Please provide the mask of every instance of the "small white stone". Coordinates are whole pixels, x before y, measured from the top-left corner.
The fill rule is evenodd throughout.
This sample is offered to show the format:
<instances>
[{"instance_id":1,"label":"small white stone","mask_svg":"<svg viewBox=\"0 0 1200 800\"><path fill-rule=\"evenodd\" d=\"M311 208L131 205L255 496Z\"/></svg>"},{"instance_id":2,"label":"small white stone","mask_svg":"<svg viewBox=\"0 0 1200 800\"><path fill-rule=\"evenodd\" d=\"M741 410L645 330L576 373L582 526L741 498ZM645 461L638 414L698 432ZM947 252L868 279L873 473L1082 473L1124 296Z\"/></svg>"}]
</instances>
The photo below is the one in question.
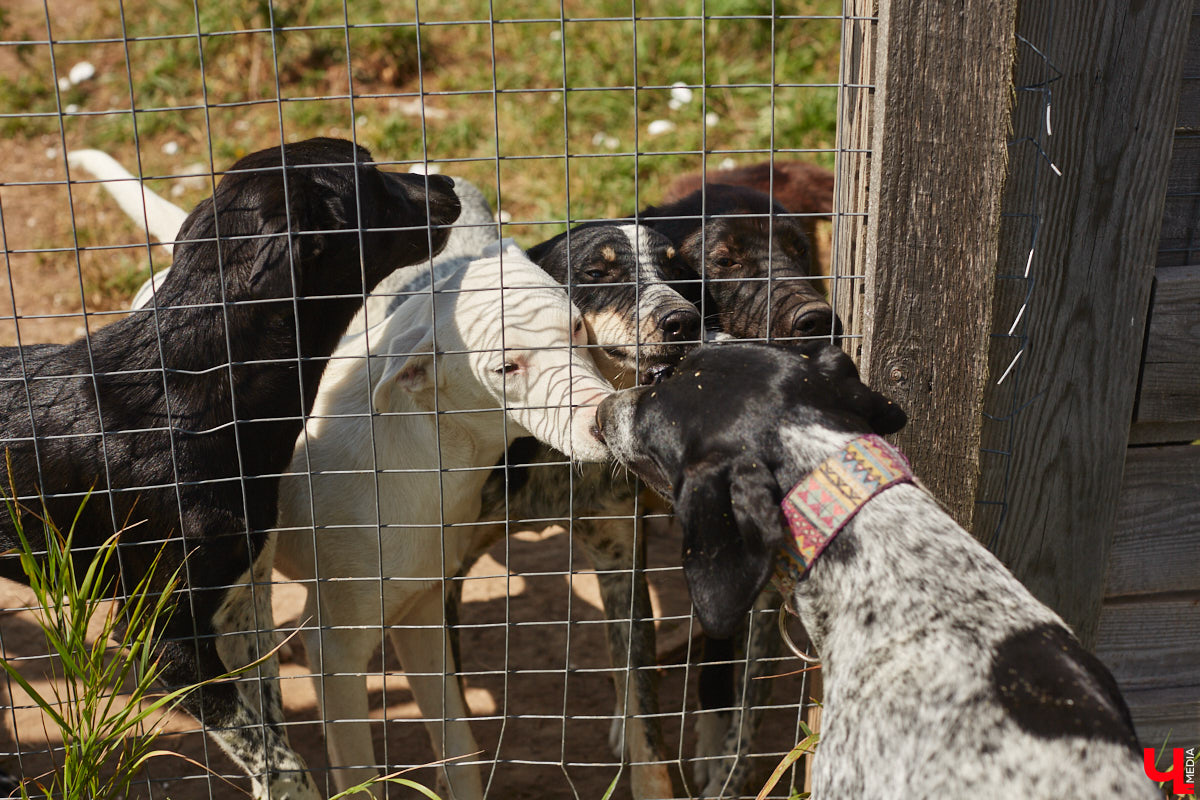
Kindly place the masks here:
<instances>
[{"instance_id":1,"label":"small white stone","mask_svg":"<svg viewBox=\"0 0 1200 800\"><path fill-rule=\"evenodd\" d=\"M560 30L556 29L549 32L548 38L552 41L561 41L562 35Z\"/></svg>"},{"instance_id":2,"label":"small white stone","mask_svg":"<svg viewBox=\"0 0 1200 800\"><path fill-rule=\"evenodd\" d=\"M720 120L720 118L718 114L714 112L708 112L705 116L705 123L707 127L711 127L716 125Z\"/></svg>"},{"instance_id":3,"label":"small white stone","mask_svg":"<svg viewBox=\"0 0 1200 800\"><path fill-rule=\"evenodd\" d=\"M506 223L511 222L512 216L508 211L502 210L497 213L496 220L502 223Z\"/></svg>"},{"instance_id":4,"label":"small white stone","mask_svg":"<svg viewBox=\"0 0 1200 800\"><path fill-rule=\"evenodd\" d=\"M647 127L647 133L652 136L668 133L676 129L675 124L669 120L661 120L653 120Z\"/></svg>"},{"instance_id":5,"label":"small white stone","mask_svg":"<svg viewBox=\"0 0 1200 800\"><path fill-rule=\"evenodd\" d=\"M170 191L170 195L175 198L178 198L184 195L186 191L185 185L181 182L176 182L172 184Z\"/></svg>"},{"instance_id":6,"label":"small white stone","mask_svg":"<svg viewBox=\"0 0 1200 800\"><path fill-rule=\"evenodd\" d=\"M71 88L72 85L69 78L63 77L58 80L58 87L61 91L65 91Z\"/></svg>"},{"instance_id":7,"label":"small white stone","mask_svg":"<svg viewBox=\"0 0 1200 800\"><path fill-rule=\"evenodd\" d=\"M179 151L179 144L173 140L169 140L162 145L161 149L164 154L171 156L177 154Z\"/></svg>"},{"instance_id":8,"label":"small white stone","mask_svg":"<svg viewBox=\"0 0 1200 800\"><path fill-rule=\"evenodd\" d=\"M68 74L68 79L72 85L78 84L91 79L95 76L96 72L94 65L86 61L82 61L73 65Z\"/></svg>"},{"instance_id":9,"label":"small white stone","mask_svg":"<svg viewBox=\"0 0 1200 800\"><path fill-rule=\"evenodd\" d=\"M410 174L421 174L430 175L439 174L441 171L441 167L434 163L418 163L410 166L409 171Z\"/></svg>"},{"instance_id":10,"label":"small white stone","mask_svg":"<svg viewBox=\"0 0 1200 800\"><path fill-rule=\"evenodd\" d=\"M603 132L598 132L593 135L592 140L592 144L596 146L602 145L606 141L606 136Z\"/></svg>"},{"instance_id":11,"label":"small white stone","mask_svg":"<svg viewBox=\"0 0 1200 800\"><path fill-rule=\"evenodd\" d=\"M620 140L616 137L611 135L605 137L604 142L605 147L611 150L614 150L618 148L620 144Z\"/></svg>"},{"instance_id":12,"label":"small white stone","mask_svg":"<svg viewBox=\"0 0 1200 800\"><path fill-rule=\"evenodd\" d=\"M79 110L79 106L76 104L68 104L64 109L64 113L69 114L76 114Z\"/></svg>"},{"instance_id":13,"label":"small white stone","mask_svg":"<svg viewBox=\"0 0 1200 800\"><path fill-rule=\"evenodd\" d=\"M234 122L233 126L236 131L240 132L244 132L250 130L250 122L244 119L239 119Z\"/></svg>"},{"instance_id":14,"label":"small white stone","mask_svg":"<svg viewBox=\"0 0 1200 800\"><path fill-rule=\"evenodd\" d=\"M737 165L735 161L731 158L728 157L721 161L718 167L721 170L730 170L734 169Z\"/></svg>"},{"instance_id":15,"label":"small white stone","mask_svg":"<svg viewBox=\"0 0 1200 800\"><path fill-rule=\"evenodd\" d=\"M694 94L692 89L682 82L676 82L672 85L671 94L672 100L678 101L681 105L689 103L692 101Z\"/></svg>"},{"instance_id":16,"label":"small white stone","mask_svg":"<svg viewBox=\"0 0 1200 800\"><path fill-rule=\"evenodd\" d=\"M677 110L681 108L684 104L683 102L673 97L668 101L668 107L672 110Z\"/></svg>"},{"instance_id":17,"label":"small white stone","mask_svg":"<svg viewBox=\"0 0 1200 800\"><path fill-rule=\"evenodd\" d=\"M367 120L367 116L359 114L361 115L356 116L354 122L356 127L358 127L366 124Z\"/></svg>"},{"instance_id":18,"label":"small white stone","mask_svg":"<svg viewBox=\"0 0 1200 800\"><path fill-rule=\"evenodd\" d=\"M49 147L51 148L46 148L45 153L46 158L52 160L57 159L59 152L57 148Z\"/></svg>"}]
</instances>

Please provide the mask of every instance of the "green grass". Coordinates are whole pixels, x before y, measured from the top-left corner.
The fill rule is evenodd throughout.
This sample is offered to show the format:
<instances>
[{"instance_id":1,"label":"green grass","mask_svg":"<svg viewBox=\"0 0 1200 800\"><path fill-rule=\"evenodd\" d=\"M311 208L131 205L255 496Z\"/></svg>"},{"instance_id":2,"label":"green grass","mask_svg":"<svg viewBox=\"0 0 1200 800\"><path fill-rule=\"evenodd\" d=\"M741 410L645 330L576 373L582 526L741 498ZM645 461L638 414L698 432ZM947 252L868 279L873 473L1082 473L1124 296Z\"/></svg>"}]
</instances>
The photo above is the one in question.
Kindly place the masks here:
<instances>
[{"instance_id":1,"label":"green grass","mask_svg":"<svg viewBox=\"0 0 1200 800\"><path fill-rule=\"evenodd\" d=\"M779 19L777 15L839 14L837 0L709 0L703 7L709 19L699 20L700 0L654 0L638 3L635 22L628 0L568 1L564 10L549 0L497 5L492 25L486 0L450 0L422 8L419 30L411 6L368 0L348 4L350 31L341 0L297 0L243 4L201 3L198 21L191 0L129 0L123 7L108 3L76 28L57 27L55 55L60 74L84 56L101 68L96 80L65 92L60 101L87 111L114 110L114 114L64 118L69 147L100 147L131 163L135 128L147 174L168 174L188 163L214 160L218 169L261 146L316 135L355 136L383 161L467 159L441 167L479 183L494 202L499 174L505 209L517 221L612 217L657 199L674 176L730 157L740 164L761 160L767 148L832 148L837 90L827 86L787 86L837 83L840 20ZM19 74L0 78L0 110L54 112L56 88L45 45L23 45ZM58 130L58 118L4 117L5 136L30 138ZM678 81L707 88L681 109L669 109L670 85ZM525 244L559 228L513 227ZM671 120L676 130L651 138L646 128L653 119ZM421 90L427 91L425 120L412 110ZM167 157L159 148L167 139L178 142L181 154ZM86 37L134 40L87 45L70 44ZM204 195L195 188L179 199L189 207ZM833 155L819 152L810 158L831 167ZM720 116L716 125L704 125L709 111ZM495 163L496 156L525 159Z\"/></svg>"},{"instance_id":2,"label":"green grass","mask_svg":"<svg viewBox=\"0 0 1200 800\"><path fill-rule=\"evenodd\" d=\"M178 575L168 576L164 592L151 587L158 559L130 590L120 610L111 601L118 587L111 568L120 534L115 534L101 546L81 575L71 554L74 524L64 533L50 523L38 521L44 532L45 555L38 556L26 535L24 523L36 516L20 513L13 502L5 500L20 541L20 563L37 600L36 621L57 664L49 690L40 692L9 662L0 658L0 666L32 699L59 732L63 746L52 770L44 776L26 776L20 788L23 799L33 793L79 800L114 800L127 797L131 778L149 759L161 754L152 747L162 728L163 719L195 686L159 694L154 688L162 669L154 657L160 622L170 613L172 592ZM104 619L98 637L88 637L89 622L98 615ZM110 640L120 646L110 653Z\"/></svg>"}]
</instances>

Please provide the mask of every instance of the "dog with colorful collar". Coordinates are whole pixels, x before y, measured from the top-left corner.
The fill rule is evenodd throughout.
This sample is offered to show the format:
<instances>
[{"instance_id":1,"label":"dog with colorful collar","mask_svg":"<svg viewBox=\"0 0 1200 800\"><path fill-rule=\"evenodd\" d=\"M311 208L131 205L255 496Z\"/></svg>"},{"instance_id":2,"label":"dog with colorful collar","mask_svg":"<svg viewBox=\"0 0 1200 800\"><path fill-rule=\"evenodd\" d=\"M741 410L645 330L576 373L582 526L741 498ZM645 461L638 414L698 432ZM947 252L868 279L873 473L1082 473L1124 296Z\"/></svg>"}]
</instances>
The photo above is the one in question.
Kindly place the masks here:
<instances>
[{"instance_id":1,"label":"dog with colorful collar","mask_svg":"<svg viewBox=\"0 0 1200 800\"><path fill-rule=\"evenodd\" d=\"M1159 797L1146 776L1128 710L1108 670L1080 645L1060 617L1033 597L996 558L950 518L932 496L914 480L901 454L879 437L899 430L907 420L903 411L861 382L852 361L836 347L815 344L789 348L739 343L701 348L683 362L668 381L615 394L602 403L597 418L602 437L619 460L673 503L684 532L683 564L697 617L708 633L723 637L736 628L766 583L774 577L789 609L801 619L824 665L825 694L820 747L814 763L814 797L960 798Z\"/></svg>"}]
</instances>

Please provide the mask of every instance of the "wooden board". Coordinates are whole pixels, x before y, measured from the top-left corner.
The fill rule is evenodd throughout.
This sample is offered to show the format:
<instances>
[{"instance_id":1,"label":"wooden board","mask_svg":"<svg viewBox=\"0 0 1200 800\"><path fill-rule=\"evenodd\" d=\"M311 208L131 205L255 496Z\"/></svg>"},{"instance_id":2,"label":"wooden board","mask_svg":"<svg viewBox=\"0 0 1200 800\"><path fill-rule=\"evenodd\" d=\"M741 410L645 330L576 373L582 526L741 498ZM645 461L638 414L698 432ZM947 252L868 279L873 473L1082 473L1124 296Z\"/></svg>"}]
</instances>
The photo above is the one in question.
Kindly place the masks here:
<instances>
[{"instance_id":1,"label":"wooden board","mask_svg":"<svg viewBox=\"0 0 1200 800\"><path fill-rule=\"evenodd\" d=\"M1136 731L1143 747L1161 748L1166 741L1168 748L1200 745L1200 686L1174 689L1125 692L1124 696L1132 715Z\"/></svg>"},{"instance_id":2,"label":"wooden board","mask_svg":"<svg viewBox=\"0 0 1200 800\"><path fill-rule=\"evenodd\" d=\"M1003 388L1013 402L987 405L998 415L1019 409L1000 438L1009 456L985 467L984 490L1007 503L1005 518L995 533L995 551L1031 590L1066 618L1087 645L1094 641L1131 418L1153 274L1158 224L1164 201L1191 4L1144 4L1115 0L1092 3L1086 16L1065 5L1022 1L1018 29L1063 75L1053 85L1053 135L1039 137L1061 176L1054 174L1033 146L1013 147L1013 169L1005 189L1005 213L1040 217L1028 285L1028 305L1015 331L1026 336L1020 371ZM1031 244L1029 216L1004 217L1000 272L1023 274ZM1036 102L1019 106L1013 120L1016 136L1037 134L1044 129L1045 109ZM993 366L1011 361L1016 343L998 340ZM997 318L997 330L1005 331L1016 313Z\"/></svg>"},{"instance_id":3,"label":"wooden board","mask_svg":"<svg viewBox=\"0 0 1200 800\"><path fill-rule=\"evenodd\" d=\"M1200 446L1136 447L1128 450L1119 501L1105 593L1106 599L1166 592L1200 591ZM1200 642L1197 642L1197 660L1200 660Z\"/></svg>"},{"instance_id":4,"label":"wooden board","mask_svg":"<svg viewBox=\"0 0 1200 800\"><path fill-rule=\"evenodd\" d=\"M1200 420L1200 266L1161 267L1157 270L1154 297L1148 329L1136 417L1138 422L1183 422Z\"/></svg>"},{"instance_id":5,"label":"wooden board","mask_svg":"<svg viewBox=\"0 0 1200 800\"><path fill-rule=\"evenodd\" d=\"M1168 183L1168 192L1161 225L1157 264L1161 266L1177 266L1197 262L1200 258L1200 131L1192 128L1191 132L1180 131L1175 134Z\"/></svg>"},{"instance_id":6,"label":"wooden board","mask_svg":"<svg viewBox=\"0 0 1200 800\"><path fill-rule=\"evenodd\" d=\"M831 273L835 278L831 285L830 300L844 328L843 348L857 363L861 357L863 325L862 314L865 291L864 271L869 205L868 179L871 162L872 111L874 104L876 22L873 18L873 0L848 0L845 12L854 18L843 22L841 48L844 82L839 95L834 215L831 260Z\"/></svg>"},{"instance_id":7,"label":"wooden board","mask_svg":"<svg viewBox=\"0 0 1200 800\"><path fill-rule=\"evenodd\" d=\"M951 5L908 0L880 4L875 66L877 100L873 111L871 168L861 368L868 382L900 404L909 413L909 426L895 437L911 459L915 471L958 521L970 525L978 473L980 412L985 374L1001 194L1006 160L1011 67L1016 0L965 0Z\"/></svg>"},{"instance_id":8,"label":"wooden board","mask_svg":"<svg viewBox=\"0 0 1200 800\"><path fill-rule=\"evenodd\" d=\"M1123 691L1150 690L1191 687L1200 693L1200 660L1197 656L1197 648L1200 643L1200 593L1192 593L1164 599L1148 599L1131 602L1106 602L1101 612L1095 653L1109 667Z\"/></svg>"}]
</instances>

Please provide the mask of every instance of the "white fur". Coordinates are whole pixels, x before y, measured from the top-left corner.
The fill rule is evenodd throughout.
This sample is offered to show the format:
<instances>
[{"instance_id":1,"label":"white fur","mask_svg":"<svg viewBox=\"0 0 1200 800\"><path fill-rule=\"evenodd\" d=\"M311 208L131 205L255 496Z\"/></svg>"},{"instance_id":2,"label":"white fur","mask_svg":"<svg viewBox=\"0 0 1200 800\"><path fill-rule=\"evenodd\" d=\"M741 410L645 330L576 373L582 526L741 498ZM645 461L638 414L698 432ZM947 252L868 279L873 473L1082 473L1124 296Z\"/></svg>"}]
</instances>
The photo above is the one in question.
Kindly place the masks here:
<instances>
[{"instance_id":1,"label":"white fur","mask_svg":"<svg viewBox=\"0 0 1200 800\"><path fill-rule=\"evenodd\" d=\"M590 433L596 403L612 391L585 355L583 328L563 289L514 247L498 256L478 260L439 282L435 295L411 297L365 334L345 337L326 372L312 414L281 487L277 565L289 576L317 583L309 585L307 651L318 676L330 758L340 790L375 775L374 759L367 714L366 668L385 627L406 671L413 693L428 723L437 758L461 757L479 751L467 723L468 711L455 678L446 676L453 663L443 623L445 578L455 574L472 543L474 526L448 527L478 519L482 485L509 443L529 433L580 460L603 460L607 451ZM483 797L478 767L454 762L444 774L454 797L464 800ZM519 373L497 374L506 363L520 365Z\"/></svg>"}]
</instances>

